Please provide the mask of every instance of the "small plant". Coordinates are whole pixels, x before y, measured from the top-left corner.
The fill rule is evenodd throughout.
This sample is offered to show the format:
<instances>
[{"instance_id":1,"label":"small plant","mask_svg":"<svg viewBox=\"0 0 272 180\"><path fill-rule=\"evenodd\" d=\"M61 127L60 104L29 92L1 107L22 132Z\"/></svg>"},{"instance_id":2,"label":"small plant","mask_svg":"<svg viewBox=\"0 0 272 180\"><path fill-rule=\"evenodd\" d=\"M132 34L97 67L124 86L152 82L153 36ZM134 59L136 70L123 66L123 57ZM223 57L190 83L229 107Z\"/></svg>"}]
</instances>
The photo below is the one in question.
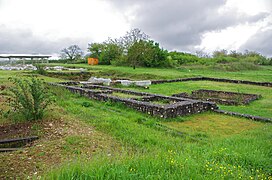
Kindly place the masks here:
<instances>
[{"instance_id":1,"label":"small plant","mask_svg":"<svg viewBox=\"0 0 272 180\"><path fill-rule=\"evenodd\" d=\"M86 101L82 103L82 106L85 107L91 107L93 105L89 102Z\"/></svg>"},{"instance_id":2,"label":"small plant","mask_svg":"<svg viewBox=\"0 0 272 180\"><path fill-rule=\"evenodd\" d=\"M11 106L12 110L15 112L21 113L24 117L25 119L30 121L33 120L38 120L43 118L44 112L49 104L52 102L52 96L43 85L43 81L34 77L30 77L32 78L30 79L8 78L11 80L10 81L15 85L8 90L12 93L12 98L10 98L9 106Z\"/></svg>"},{"instance_id":3,"label":"small plant","mask_svg":"<svg viewBox=\"0 0 272 180\"><path fill-rule=\"evenodd\" d=\"M35 70L35 72L41 75L46 75L47 73L47 72L42 65L38 64L34 65L36 66L37 70Z\"/></svg>"}]
</instances>

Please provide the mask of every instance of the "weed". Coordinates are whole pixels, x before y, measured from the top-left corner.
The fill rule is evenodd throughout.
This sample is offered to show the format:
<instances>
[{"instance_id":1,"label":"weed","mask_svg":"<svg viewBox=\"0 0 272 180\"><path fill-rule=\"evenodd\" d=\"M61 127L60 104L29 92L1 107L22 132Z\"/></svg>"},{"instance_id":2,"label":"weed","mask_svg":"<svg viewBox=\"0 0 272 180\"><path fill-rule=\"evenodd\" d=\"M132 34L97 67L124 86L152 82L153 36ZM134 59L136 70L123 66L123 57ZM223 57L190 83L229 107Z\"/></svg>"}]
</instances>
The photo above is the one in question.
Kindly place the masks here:
<instances>
[{"instance_id":1,"label":"weed","mask_svg":"<svg viewBox=\"0 0 272 180\"><path fill-rule=\"evenodd\" d=\"M9 105L12 109L12 111L21 113L24 117L25 119L30 121L33 120L38 120L43 118L44 112L46 109L48 105L52 103L52 96L48 91L43 84L43 81L38 79L34 77L33 76L30 80L26 79L10 78L10 79L13 83L14 86L10 88L10 91L13 95L10 101Z\"/></svg>"},{"instance_id":2,"label":"weed","mask_svg":"<svg viewBox=\"0 0 272 180\"><path fill-rule=\"evenodd\" d=\"M82 104L83 107L89 107L93 106L90 102L84 101Z\"/></svg>"}]
</instances>

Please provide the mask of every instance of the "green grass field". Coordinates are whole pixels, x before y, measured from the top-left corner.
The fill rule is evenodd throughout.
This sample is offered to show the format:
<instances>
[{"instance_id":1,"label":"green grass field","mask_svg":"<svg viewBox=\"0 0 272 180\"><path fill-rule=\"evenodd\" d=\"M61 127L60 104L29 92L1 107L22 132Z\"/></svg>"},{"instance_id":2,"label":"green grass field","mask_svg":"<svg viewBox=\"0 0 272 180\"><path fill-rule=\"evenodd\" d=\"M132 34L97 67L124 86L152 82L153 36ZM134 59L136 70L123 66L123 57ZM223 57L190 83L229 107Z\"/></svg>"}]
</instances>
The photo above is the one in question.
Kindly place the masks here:
<instances>
[{"instance_id":1,"label":"green grass field","mask_svg":"<svg viewBox=\"0 0 272 180\"><path fill-rule=\"evenodd\" d=\"M272 129L271 124L252 121L247 119L223 115L210 112L164 120L141 113L117 103L95 101L69 92L60 88L51 88L55 94L56 102L46 116L46 120L61 118L64 123L77 122L83 128L92 128L96 133L89 135L82 131L76 135L71 133L57 141L56 140L48 141L42 145L49 148L56 142L60 143L60 149L56 147L56 153L50 151L52 156L60 157L61 161L39 161L39 165L34 167L40 171L36 174L31 170L25 170L19 177L23 178L31 175L32 178L57 179L272 179L272 156L271 152L272 146ZM72 65L65 66L85 67L96 76L135 79L168 79L199 76L217 77L248 80L264 82L272 82L272 67L262 67L257 71L227 72L217 72L205 67L185 67L181 69L162 69L140 68L133 69L128 67ZM245 106L220 106L221 109L272 118L272 102L271 87L265 87L205 81L198 81L194 82L182 82L151 85L149 89L132 88L133 90L168 95L195 90L203 88L217 90L261 94L262 98ZM28 76L29 72L0 71L0 84L9 85L8 76ZM89 153L83 153L91 148L89 138L100 140L99 151ZM46 81L63 81L61 79L38 75ZM28 148L29 153L40 153L35 145ZM20 164L24 162L19 152L14 152ZM15 160L0 154L0 159L7 161ZM6 177L15 177L16 173L8 171ZM1 117L0 122L4 123L11 121ZM88 102L88 107L82 106ZM8 169L5 164L2 168Z\"/></svg>"}]
</instances>

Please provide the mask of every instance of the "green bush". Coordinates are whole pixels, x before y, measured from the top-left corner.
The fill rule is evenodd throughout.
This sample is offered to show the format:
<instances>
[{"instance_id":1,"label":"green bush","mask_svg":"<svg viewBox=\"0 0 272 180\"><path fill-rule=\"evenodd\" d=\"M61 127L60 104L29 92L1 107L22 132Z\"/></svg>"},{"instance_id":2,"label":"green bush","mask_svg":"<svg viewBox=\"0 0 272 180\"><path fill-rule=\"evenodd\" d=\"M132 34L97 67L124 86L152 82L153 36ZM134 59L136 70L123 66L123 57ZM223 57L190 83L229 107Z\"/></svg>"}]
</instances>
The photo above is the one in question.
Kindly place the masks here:
<instances>
[{"instance_id":1,"label":"green bush","mask_svg":"<svg viewBox=\"0 0 272 180\"><path fill-rule=\"evenodd\" d=\"M196 63L201 59L196 56L192 54L182 52L172 51L174 52L170 52L169 55L171 58L173 60L177 62L177 64L181 65L188 64L192 64Z\"/></svg>"},{"instance_id":2,"label":"green bush","mask_svg":"<svg viewBox=\"0 0 272 180\"><path fill-rule=\"evenodd\" d=\"M39 64L35 64L35 67L38 69L33 72L43 75L46 75L47 73L47 71L43 68L45 67Z\"/></svg>"},{"instance_id":3,"label":"green bush","mask_svg":"<svg viewBox=\"0 0 272 180\"><path fill-rule=\"evenodd\" d=\"M25 119L29 121L42 119L44 115L44 112L48 106L52 101L52 96L48 91L43 84L44 82L41 80L34 77L32 77L29 79L10 78L10 81L15 85L8 90L12 93L12 97L9 104L14 112L17 112L23 115Z\"/></svg>"}]
</instances>

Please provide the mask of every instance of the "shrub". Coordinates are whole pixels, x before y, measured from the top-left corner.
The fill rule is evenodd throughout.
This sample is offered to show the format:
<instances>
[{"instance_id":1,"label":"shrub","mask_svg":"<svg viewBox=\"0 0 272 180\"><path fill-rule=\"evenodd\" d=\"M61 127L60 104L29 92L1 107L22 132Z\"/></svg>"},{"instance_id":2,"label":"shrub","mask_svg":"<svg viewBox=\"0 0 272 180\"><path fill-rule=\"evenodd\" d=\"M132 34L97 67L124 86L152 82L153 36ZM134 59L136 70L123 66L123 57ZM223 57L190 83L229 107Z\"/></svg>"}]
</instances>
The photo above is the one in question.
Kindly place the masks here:
<instances>
[{"instance_id":1,"label":"shrub","mask_svg":"<svg viewBox=\"0 0 272 180\"><path fill-rule=\"evenodd\" d=\"M199 58L196 56L192 54L180 52L173 51L175 52L170 52L169 55L171 58L173 60L177 62L177 64L181 65L186 64L191 64L196 63L198 62L200 58Z\"/></svg>"},{"instance_id":2,"label":"shrub","mask_svg":"<svg viewBox=\"0 0 272 180\"><path fill-rule=\"evenodd\" d=\"M39 64L35 64L35 65L37 69L36 71L35 69L35 72L42 75L46 75L47 73L47 71L43 68L45 67Z\"/></svg>"},{"instance_id":3,"label":"shrub","mask_svg":"<svg viewBox=\"0 0 272 180\"><path fill-rule=\"evenodd\" d=\"M34 77L30 77L32 78L30 79L9 78L11 82L15 85L9 89L12 95L12 97L9 104L14 111L22 114L26 120L38 120L43 118L44 112L48 106L52 101L52 96L48 91L43 84L44 82L41 80Z\"/></svg>"}]
</instances>

